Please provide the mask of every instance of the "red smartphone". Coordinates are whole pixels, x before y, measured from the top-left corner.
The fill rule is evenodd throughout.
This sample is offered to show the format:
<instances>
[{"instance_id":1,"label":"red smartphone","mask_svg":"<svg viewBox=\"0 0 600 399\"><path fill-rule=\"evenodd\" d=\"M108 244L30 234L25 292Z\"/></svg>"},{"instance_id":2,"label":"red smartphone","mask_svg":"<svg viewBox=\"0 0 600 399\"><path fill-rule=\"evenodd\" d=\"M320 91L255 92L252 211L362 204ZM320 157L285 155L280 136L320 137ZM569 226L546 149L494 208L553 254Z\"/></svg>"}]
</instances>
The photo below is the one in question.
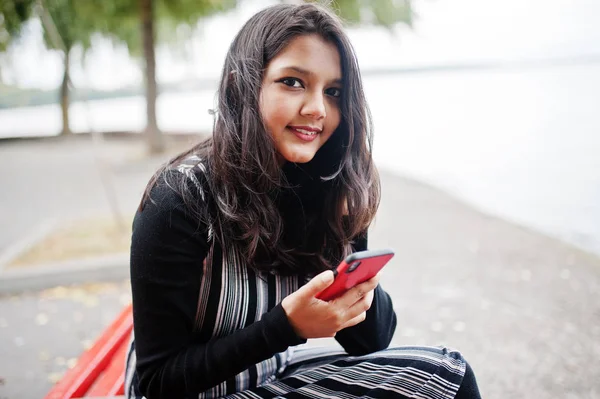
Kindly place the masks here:
<instances>
[{"instance_id":1,"label":"red smartphone","mask_svg":"<svg viewBox=\"0 0 600 399\"><path fill-rule=\"evenodd\" d=\"M381 250L369 250L356 252L350 255L344 260L340 264L334 271L335 280L330 286L318 294L316 298L326 301L329 301L338 297L351 288L374 277L388 262L394 255L393 249L383 249Z\"/></svg>"}]
</instances>

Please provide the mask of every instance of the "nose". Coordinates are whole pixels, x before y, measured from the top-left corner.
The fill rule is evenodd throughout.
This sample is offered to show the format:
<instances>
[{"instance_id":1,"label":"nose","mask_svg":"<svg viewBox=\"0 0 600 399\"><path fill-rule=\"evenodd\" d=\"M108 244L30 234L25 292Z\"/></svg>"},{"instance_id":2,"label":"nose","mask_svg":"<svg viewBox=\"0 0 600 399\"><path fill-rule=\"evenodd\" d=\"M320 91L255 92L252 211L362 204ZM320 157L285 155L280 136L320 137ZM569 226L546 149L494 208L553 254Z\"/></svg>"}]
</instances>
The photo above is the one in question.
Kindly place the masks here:
<instances>
[{"instance_id":1,"label":"nose","mask_svg":"<svg viewBox=\"0 0 600 399\"><path fill-rule=\"evenodd\" d=\"M301 110L301 114L304 116L310 117L316 120L324 119L326 116L325 99L323 93L317 92L307 95L306 99Z\"/></svg>"}]
</instances>

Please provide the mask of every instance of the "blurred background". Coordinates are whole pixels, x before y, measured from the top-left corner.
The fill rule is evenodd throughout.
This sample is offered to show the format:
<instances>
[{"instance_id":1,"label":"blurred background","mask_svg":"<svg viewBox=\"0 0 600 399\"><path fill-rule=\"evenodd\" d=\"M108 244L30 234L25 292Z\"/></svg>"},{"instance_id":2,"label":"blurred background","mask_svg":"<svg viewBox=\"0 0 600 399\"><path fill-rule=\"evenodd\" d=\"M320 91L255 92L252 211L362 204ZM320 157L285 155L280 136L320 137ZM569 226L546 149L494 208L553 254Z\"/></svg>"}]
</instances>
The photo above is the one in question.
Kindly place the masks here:
<instances>
[{"instance_id":1,"label":"blurred background","mask_svg":"<svg viewBox=\"0 0 600 399\"><path fill-rule=\"evenodd\" d=\"M346 22L358 56L375 128L374 156L383 176L383 200L371 240L371 247L393 245L400 258L385 285L394 298L400 322L395 344L455 345L471 359L484 397L498 398L506 396L600 398L600 305L600 40L600 2L593 0L339 0L330 2ZM148 179L161 163L211 133L213 103L224 56L235 33L252 14L276 1L258 0L136 0L0 0L0 335L0 398L42 398L130 299L126 265L131 219ZM423 303L419 310L408 304Z\"/></svg>"}]
</instances>

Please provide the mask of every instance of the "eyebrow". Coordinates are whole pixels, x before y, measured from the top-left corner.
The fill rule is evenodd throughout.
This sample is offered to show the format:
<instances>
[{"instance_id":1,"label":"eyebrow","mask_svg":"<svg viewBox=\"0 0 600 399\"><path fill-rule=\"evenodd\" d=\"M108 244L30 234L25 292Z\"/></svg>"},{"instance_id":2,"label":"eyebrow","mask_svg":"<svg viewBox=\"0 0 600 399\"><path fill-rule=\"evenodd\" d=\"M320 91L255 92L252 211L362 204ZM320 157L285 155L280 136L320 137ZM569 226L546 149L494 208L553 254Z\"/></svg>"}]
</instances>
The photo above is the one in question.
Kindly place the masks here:
<instances>
[{"instance_id":1,"label":"eyebrow","mask_svg":"<svg viewBox=\"0 0 600 399\"><path fill-rule=\"evenodd\" d=\"M293 66L287 66L280 68L280 71L291 70L304 75L310 76L314 76L316 74L313 72L297 66L291 65ZM343 79L339 78L333 80L332 83L341 85L342 84L342 80Z\"/></svg>"}]
</instances>

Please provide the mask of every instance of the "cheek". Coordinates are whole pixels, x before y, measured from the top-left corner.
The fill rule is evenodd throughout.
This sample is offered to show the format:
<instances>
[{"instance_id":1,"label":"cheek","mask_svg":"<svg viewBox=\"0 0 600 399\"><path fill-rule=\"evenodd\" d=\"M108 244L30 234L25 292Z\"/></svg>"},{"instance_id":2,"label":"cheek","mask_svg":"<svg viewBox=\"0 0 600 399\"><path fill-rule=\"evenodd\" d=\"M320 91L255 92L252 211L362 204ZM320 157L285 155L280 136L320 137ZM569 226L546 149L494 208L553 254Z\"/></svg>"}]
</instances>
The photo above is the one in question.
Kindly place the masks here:
<instances>
[{"instance_id":1,"label":"cheek","mask_svg":"<svg viewBox=\"0 0 600 399\"><path fill-rule=\"evenodd\" d=\"M335 131L341 122L341 112L339 108L340 107L331 107L329 111L328 112L327 122L328 127L331 131Z\"/></svg>"},{"instance_id":2,"label":"cheek","mask_svg":"<svg viewBox=\"0 0 600 399\"><path fill-rule=\"evenodd\" d=\"M261 115L267 127L272 133L277 134L279 130L280 130L288 124L289 120L289 113L287 109L285 100L276 96L271 96L269 99L265 98L265 102L261 103Z\"/></svg>"}]
</instances>

